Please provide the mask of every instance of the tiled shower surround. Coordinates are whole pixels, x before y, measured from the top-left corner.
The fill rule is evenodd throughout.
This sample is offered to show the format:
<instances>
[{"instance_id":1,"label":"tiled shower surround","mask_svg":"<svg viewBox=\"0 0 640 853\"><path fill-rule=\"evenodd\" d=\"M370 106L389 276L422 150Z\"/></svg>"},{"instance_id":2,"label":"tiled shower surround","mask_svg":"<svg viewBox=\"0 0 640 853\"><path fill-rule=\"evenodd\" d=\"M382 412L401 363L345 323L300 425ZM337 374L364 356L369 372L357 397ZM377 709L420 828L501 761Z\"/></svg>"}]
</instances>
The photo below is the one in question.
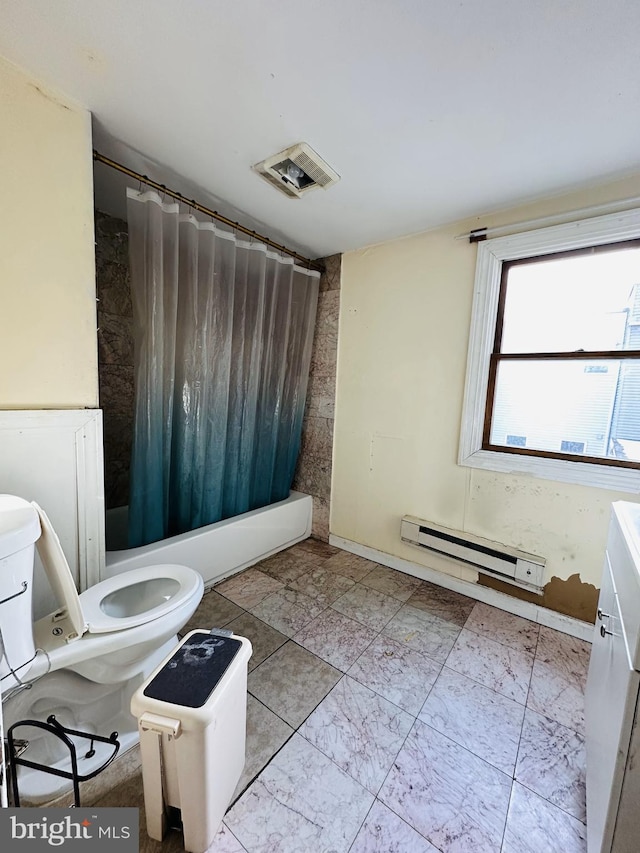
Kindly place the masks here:
<instances>
[{"instance_id":1,"label":"tiled shower surround","mask_svg":"<svg viewBox=\"0 0 640 853\"><path fill-rule=\"evenodd\" d=\"M313 536L328 542L329 536L329 516L331 485L333 432L334 427L338 329L340 298L341 254L324 258L325 270L321 278L311 365L303 426L301 449L292 488L313 496Z\"/></svg>"},{"instance_id":2,"label":"tiled shower surround","mask_svg":"<svg viewBox=\"0 0 640 853\"><path fill-rule=\"evenodd\" d=\"M98 303L98 344L100 403L104 416L105 495L107 509L128 504L129 472L134 410L133 322L128 263L128 231L126 222L96 211L96 276ZM313 496L313 533L318 539L329 540L329 513L337 349L341 255L335 255L324 259L326 270L322 273L301 447L293 488Z\"/></svg>"},{"instance_id":3,"label":"tiled shower surround","mask_svg":"<svg viewBox=\"0 0 640 853\"><path fill-rule=\"evenodd\" d=\"M590 644L311 539L218 584L206 594L186 629L221 626L251 639L254 652L249 664L246 767L230 808L208 853L505 853L585 853L584 696ZM141 808L141 853L176 853L183 850L181 834L172 830L161 845L145 836L141 776L130 761L130 777L93 805L135 805Z\"/></svg>"},{"instance_id":4,"label":"tiled shower surround","mask_svg":"<svg viewBox=\"0 0 640 853\"><path fill-rule=\"evenodd\" d=\"M96 211L95 216L96 240L96 274L98 329L98 357L100 406L103 411L105 474L105 500L107 509L128 504L129 470L133 431L134 397L133 313L130 289L128 258L128 231L126 222Z\"/></svg>"}]
</instances>

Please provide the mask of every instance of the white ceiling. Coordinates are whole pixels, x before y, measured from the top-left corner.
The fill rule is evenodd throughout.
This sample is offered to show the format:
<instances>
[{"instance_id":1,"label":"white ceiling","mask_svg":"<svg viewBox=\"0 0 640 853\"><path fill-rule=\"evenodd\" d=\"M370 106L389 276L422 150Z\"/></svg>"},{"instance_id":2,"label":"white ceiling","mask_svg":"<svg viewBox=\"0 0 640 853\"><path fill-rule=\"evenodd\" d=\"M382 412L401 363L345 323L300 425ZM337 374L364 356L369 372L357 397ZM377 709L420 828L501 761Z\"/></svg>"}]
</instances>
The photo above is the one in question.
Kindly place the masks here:
<instances>
[{"instance_id":1,"label":"white ceiling","mask_svg":"<svg viewBox=\"0 0 640 853\"><path fill-rule=\"evenodd\" d=\"M0 0L0 54L86 107L94 114L94 147L204 203L216 196L242 212L242 220L263 223L267 233L315 257L375 243L530 199L624 175L640 168L640 2L634 0L333 0ZM335 187L289 200L249 169L257 161L299 141L307 141L343 178ZM103 169L96 192L99 206L108 208L113 172Z\"/></svg>"}]
</instances>

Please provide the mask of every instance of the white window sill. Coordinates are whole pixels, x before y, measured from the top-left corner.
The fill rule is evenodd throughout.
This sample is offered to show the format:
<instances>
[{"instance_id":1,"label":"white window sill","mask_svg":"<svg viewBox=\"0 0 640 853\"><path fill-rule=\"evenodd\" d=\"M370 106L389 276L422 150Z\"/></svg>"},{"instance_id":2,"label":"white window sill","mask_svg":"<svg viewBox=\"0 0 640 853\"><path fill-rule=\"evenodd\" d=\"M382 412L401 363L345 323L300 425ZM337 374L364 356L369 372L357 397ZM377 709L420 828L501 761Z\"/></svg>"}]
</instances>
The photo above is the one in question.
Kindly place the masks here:
<instances>
[{"instance_id":1,"label":"white window sill","mask_svg":"<svg viewBox=\"0 0 640 853\"><path fill-rule=\"evenodd\" d=\"M517 475L522 474L555 481L580 485L634 493L640 493L640 470L588 463L528 456L479 449L459 459L459 464L463 466Z\"/></svg>"}]
</instances>

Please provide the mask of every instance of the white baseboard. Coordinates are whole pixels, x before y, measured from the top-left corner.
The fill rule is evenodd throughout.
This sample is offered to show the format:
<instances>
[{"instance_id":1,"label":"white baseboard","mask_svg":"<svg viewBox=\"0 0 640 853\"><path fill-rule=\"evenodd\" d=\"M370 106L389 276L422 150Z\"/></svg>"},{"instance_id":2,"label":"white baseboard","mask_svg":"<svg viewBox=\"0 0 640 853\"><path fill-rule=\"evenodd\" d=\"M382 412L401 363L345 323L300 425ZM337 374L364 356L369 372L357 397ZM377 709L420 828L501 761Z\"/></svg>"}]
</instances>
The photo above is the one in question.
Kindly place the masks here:
<instances>
[{"instance_id":1,"label":"white baseboard","mask_svg":"<svg viewBox=\"0 0 640 853\"><path fill-rule=\"evenodd\" d=\"M496 590L473 583L349 540L331 534L328 541L332 545L378 563L462 594L477 600L588 642L592 642L594 625L556 612L536 604L518 599Z\"/></svg>"}]
</instances>

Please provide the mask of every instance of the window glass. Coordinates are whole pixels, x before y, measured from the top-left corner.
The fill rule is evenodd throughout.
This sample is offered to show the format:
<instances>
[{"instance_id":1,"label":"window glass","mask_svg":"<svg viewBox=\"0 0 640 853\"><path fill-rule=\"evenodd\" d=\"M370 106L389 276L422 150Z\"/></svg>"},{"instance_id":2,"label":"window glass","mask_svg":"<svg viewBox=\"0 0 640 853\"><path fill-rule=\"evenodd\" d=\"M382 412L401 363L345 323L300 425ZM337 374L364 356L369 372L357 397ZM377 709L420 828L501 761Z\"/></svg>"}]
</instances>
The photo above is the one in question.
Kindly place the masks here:
<instances>
[{"instance_id":1,"label":"window glass","mask_svg":"<svg viewBox=\"0 0 640 853\"><path fill-rule=\"evenodd\" d=\"M489 441L492 446L523 447L532 450L640 462L640 359L595 361L578 359L552 360L505 360L498 363ZM514 442L516 436L526 436L526 444Z\"/></svg>"},{"instance_id":2,"label":"window glass","mask_svg":"<svg viewBox=\"0 0 640 853\"><path fill-rule=\"evenodd\" d=\"M638 339L631 333L630 324L640 324L640 247L622 249L609 248L587 253L580 252L567 256L504 265L507 276L501 344L501 353L596 351L639 348Z\"/></svg>"}]
</instances>

